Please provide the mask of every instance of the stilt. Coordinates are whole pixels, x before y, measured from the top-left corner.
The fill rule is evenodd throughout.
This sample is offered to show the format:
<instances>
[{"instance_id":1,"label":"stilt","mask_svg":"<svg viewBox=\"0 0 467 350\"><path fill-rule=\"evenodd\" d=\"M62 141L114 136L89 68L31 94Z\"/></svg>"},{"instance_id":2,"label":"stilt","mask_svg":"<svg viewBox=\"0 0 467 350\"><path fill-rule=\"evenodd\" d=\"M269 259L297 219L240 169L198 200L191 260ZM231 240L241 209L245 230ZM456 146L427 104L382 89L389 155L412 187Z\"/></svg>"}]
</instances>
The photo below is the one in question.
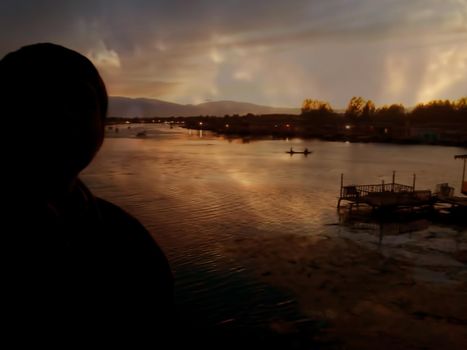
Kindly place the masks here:
<instances>
[{"instance_id":1,"label":"stilt","mask_svg":"<svg viewBox=\"0 0 467 350\"><path fill-rule=\"evenodd\" d=\"M464 160L463 169L462 180L461 191L464 191L465 181L466 164L467 158L462 159Z\"/></svg>"},{"instance_id":2,"label":"stilt","mask_svg":"<svg viewBox=\"0 0 467 350\"><path fill-rule=\"evenodd\" d=\"M458 159L463 159L463 164L462 179L461 188L460 192L464 194L465 195L467 195L467 182L465 178L466 172L467 154L463 154L465 155L457 155L453 158Z\"/></svg>"}]
</instances>

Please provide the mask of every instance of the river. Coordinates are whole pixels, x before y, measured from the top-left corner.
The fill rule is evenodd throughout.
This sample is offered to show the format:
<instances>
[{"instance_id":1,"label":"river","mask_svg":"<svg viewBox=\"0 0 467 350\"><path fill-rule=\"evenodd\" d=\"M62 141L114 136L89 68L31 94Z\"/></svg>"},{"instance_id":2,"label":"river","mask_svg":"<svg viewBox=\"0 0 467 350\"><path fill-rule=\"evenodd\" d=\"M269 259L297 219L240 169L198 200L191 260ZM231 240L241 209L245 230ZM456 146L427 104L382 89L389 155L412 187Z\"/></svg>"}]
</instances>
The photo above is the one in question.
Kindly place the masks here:
<instances>
[{"instance_id":1,"label":"river","mask_svg":"<svg viewBox=\"0 0 467 350\"><path fill-rule=\"evenodd\" d=\"M135 125L118 125L119 132L109 128L102 150L81 177L96 194L119 205L139 219L148 229L168 256L175 276L177 302L185 318L202 327L218 325L262 327L267 324L290 321L312 316L304 307L296 287L287 287L295 281L268 279L279 259L292 266L300 262L300 254L293 248L317 237L345 239L390 258L407 260L415 266L412 272L416 279L433 283L449 283L460 278L453 275L453 268L458 274L466 272L452 254L467 247L466 232L462 227L436 225L424 219L414 223L375 225L368 223L342 224L336 209L341 172L347 185L391 182L392 172L396 170L396 182L412 185L413 173L417 173L416 189L433 189L437 183L448 183L458 189L461 182L462 163L454 160L454 154L465 154L465 149L441 146L330 142L297 139L275 140L229 139L204 132L157 124ZM313 152L309 155L284 153L291 147L298 151L307 148ZM146 137L135 137L136 133L144 129ZM280 242L273 246L262 243L269 240ZM290 240L292 248L284 250ZM438 266L448 266L442 272ZM269 253L278 250L277 256Z\"/></svg>"}]
</instances>

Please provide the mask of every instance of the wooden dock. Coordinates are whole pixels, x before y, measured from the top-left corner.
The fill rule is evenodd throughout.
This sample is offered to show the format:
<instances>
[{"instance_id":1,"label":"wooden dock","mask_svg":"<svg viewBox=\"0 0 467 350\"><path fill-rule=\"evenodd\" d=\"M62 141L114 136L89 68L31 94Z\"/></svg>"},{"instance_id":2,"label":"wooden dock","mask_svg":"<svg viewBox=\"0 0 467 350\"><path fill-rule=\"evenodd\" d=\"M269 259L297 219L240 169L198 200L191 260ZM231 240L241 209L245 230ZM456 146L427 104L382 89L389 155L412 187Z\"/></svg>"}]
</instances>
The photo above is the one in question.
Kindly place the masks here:
<instances>
[{"instance_id":1,"label":"wooden dock","mask_svg":"<svg viewBox=\"0 0 467 350\"><path fill-rule=\"evenodd\" d=\"M357 208L362 204L369 207L373 210L377 209L379 213L393 213L397 211L401 212L424 213L432 217L441 215L452 221L457 221L464 224L467 223L467 197L463 196L454 196L454 188L445 183L437 185L434 195L431 190L415 190L416 174L413 175L413 181L412 185L408 185L396 183L395 178L396 171L393 171L392 182L388 183L365 185L344 185L344 175L341 173L341 180L340 193L338 198L337 209L341 208L342 201L349 202L348 206L350 213L354 204ZM456 155L454 159L461 159L464 161L462 174L461 193L467 195L466 167L467 159L467 154L463 155Z\"/></svg>"},{"instance_id":2,"label":"wooden dock","mask_svg":"<svg viewBox=\"0 0 467 350\"><path fill-rule=\"evenodd\" d=\"M361 204L367 205L375 209L390 208L410 208L429 205L433 205L434 199L431 190L415 190L415 185L416 177L414 173L413 184L411 185L400 184L395 182L395 172L393 172L392 183L387 183L364 185L344 185L343 174L341 176L341 187L337 207L340 208L342 201L346 201L350 204L349 208L351 209L353 205L359 206Z\"/></svg>"},{"instance_id":3,"label":"wooden dock","mask_svg":"<svg viewBox=\"0 0 467 350\"><path fill-rule=\"evenodd\" d=\"M446 204L451 205L451 208L458 209L467 209L467 197L458 197L455 196L451 197L446 197L448 198L441 197L437 197L436 203L439 204Z\"/></svg>"}]
</instances>

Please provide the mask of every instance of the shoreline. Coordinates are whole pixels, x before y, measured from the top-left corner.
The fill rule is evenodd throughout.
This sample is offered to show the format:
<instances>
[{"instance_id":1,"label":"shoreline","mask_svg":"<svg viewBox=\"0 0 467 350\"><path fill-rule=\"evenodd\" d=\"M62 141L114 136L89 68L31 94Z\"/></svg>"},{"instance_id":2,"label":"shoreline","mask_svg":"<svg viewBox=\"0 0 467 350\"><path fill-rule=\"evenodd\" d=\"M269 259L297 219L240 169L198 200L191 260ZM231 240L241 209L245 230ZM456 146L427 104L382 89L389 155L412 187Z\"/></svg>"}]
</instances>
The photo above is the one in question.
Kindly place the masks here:
<instances>
[{"instance_id":1,"label":"shoreline","mask_svg":"<svg viewBox=\"0 0 467 350\"><path fill-rule=\"evenodd\" d=\"M294 295L302 311L309 319L322 326L315 332L305 334L315 341L321 348L378 349L436 349L444 347L452 349L463 349L467 343L467 303L465 299L467 292L467 276L465 272L465 264L452 262L446 265L436 263L429 265L419 263L357 243L347 237L327 236L301 237L290 235L279 237L248 237L241 240L238 247L230 248L238 255L246 254L257 268L257 278ZM425 275L436 275L442 272L449 276L448 282L427 279ZM282 332L301 333L296 324L283 324Z\"/></svg>"},{"instance_id":2,"label":"shoreline","mask_svg":"<svg viewBox=\"0 0 467 350\"><path fill-rule=\"evenodd\" d=\"M210 132L217 136L227 139L240 139L252 141L273 140L285 140L290 139L315 140L331 142L340 142L363 143L361 144L370 143L388 144L414 146L421 145L454 147L467 148L467 140L462 142L446 141L435 141L425 142L421 140L411 139L397 139L362 136L337 135L335 136L325 136L314 134L286 133L271 133L231 132L221 131L208 128L193 128L181 125L176 125L180 128L188 130L197 131ZM144 124L155 125L161 125L164 123L144 123L136 122L129 125L137 125L144 128ZM117 126L128 127L128 124L121 122L120 123L110 124L106 126L112 128ZM106 131L106 137L124 137L125 135L121 135Z\"/></svg>"},{"instance_id":3,"label":"shoreline","mask_svg":"<svg viewBox=\"0 0 467 350\"><path fill-rule=\"evenodd\" d=\"M379 143L417 145L430 145L460 147L467 147L467 128L465 124L457 122L425 121L405 119L401 120L371 119L350 119L338 114L326 118L318 117L314 118L301 115L247 115L245 116L227 116L223 117L205 116L157 118L122 118L112 117L107 120L107 129L119 124L127 125L163 125L169 128L179 127L191 130L202 131L209 131L227 138L262 139L284 139L288 138L317 139L325 141L369 143Z\"/></svg>"},{"instance_id":4,"label":"shoreline","mask_svg":"<svg viewBox=\"0 0 467 350\"><path fill-rule=\"evenodd\" d=\"M456 147L467 148L467 141L463 142L435 141L437 142L425 142L417 140L405 140L387 139L367 137L350 137L346 136L326 137L315 135L285 134L263 134L241 133L227 133L204 129L203 131L210 131L219 136L235 139L234 138L258 140L282 140L295 138L305 140L316 140L332 142L336 142L367 143L391 144L402 145L418 145L439 146ZM201 129L192 129L186 129L198 131Z\"/></svg>"}]
</instances>

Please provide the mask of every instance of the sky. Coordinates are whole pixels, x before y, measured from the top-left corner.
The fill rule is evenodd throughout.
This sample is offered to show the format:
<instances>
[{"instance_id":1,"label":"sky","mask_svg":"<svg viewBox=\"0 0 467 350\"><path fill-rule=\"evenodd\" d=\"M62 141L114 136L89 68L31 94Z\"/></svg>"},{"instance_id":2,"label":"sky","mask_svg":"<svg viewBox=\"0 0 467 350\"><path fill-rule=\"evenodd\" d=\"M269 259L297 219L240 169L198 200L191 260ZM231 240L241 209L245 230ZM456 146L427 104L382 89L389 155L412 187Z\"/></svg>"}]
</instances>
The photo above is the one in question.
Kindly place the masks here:
<instances>
[{"instance_id":1,"label":"sky","mask_svg":"<svg viewBox=\"0 0 467 350\"><path fill-rule=\"evenodd\" d=\"M344 108L352 96L361 96L378 104L402 103L408 106L435 99L456 99L467 95L467 0L175 0L82 0L78 1L30 0L0 0L0 57L24 45L40 42L53 42L81 52L94 62L104 79L110 95L153 98L184 104L223 100L235 100L282 107L300 107L305 97L327 101L335 108Z\"/></svg>"}]
</instances>

